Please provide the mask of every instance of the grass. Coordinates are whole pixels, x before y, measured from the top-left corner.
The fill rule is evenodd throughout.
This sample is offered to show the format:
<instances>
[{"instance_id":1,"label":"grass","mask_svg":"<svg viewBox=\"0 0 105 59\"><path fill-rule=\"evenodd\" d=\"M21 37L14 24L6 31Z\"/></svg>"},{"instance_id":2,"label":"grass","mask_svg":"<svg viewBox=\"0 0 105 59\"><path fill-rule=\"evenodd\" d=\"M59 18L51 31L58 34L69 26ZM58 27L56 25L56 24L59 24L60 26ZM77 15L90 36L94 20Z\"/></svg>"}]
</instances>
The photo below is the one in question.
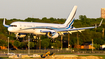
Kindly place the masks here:
<instances>
[{"instance_id":1,"label":"grass","mask_svg":"<svg viewBox=\"0 0 105 59\"><path fill-rule=\"evenodd\" d=\"M102 57L104 58L102 59L105 59L105 55L96 55Z\"/></svg>"}]
</instances>

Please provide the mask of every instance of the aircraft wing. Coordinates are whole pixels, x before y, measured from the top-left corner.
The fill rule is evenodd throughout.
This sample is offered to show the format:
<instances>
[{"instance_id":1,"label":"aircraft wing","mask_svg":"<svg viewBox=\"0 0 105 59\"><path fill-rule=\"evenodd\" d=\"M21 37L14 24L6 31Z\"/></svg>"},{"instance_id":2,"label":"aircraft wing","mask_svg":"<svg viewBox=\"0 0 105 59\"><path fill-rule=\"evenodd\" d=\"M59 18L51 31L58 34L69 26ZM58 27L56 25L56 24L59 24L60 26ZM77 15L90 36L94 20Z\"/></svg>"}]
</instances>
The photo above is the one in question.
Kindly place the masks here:
<instances>
[{"instance_id":1,"label":"aircraft wing","mask_svg":"<svg viewBox=\"0 0 105 59\"><path fill-rule=\"evenodd\" d=\"M81 32L85 30L85 29L89 29L96 28L96 26L92 26L94 27L88 27L80 28L68 29L56 29L53 31L47 30L42 30L39 32L45 33L49 32L53 33L54 31L58 33L61 35L63 35L65 33L70 33L71 34L75 32Z\"/></svg>"},{"instance_id":2,"label":"aircraft wing","mask_svg":"<svg viewBox=\"0 0 105 59\"><path fill-rule=\"evenodd\" d=\"M60 28L48 27L36 27L26 28L22 30L31 29L39 29L37 28L42 29L40 28L48 29L52 29L50 30L41 30L40 32L44 33L51 32L56 32L61 33L61 32L65 33L69 32L73 33L71 32L75 32L79 31L80 32L86 29L89 29L96 28L100 26L101 26L103 20L103 18L98 26L87 27L79 28L68 29L64 28Z\"/></svg>"},{"instance_id":3,"label":"aircraft wing","mask_svg":"<svg viewBox=\"0 0 105 59\"><path fill-rule=\"evenodd\" d=\"M92 27L88 27L80 28L68 29L55 29L54 31L59 33L59 34L63 33L61 34L66 33L70 32L68 33L79 32L86 30L84 29L88 29L97 28L94 26ZM40 32L44 33L51 32L53 31L47 30L41 30Z\"/></svg>"},{"instance_id":4,"label":"aircraft wing","mask_svg":"<svg viewBox=\"0 0 105 59\"><path fill-rule=\"evenodd\" d=\"M89 29L96 28L100 26L101 26L101 25L103 21L103 18L98 26L87 27L79 28L67 29L54 29L56 32L61 33L61 32L64 33L70 32L70 33L79 31L80 32L86 30L84 29ZM50 32L52 31L48 31L44 30L46 31L40 31L43 32Z\"/></svg>"},{"instance_id":5,"label":"aircraft wing","mask_svg":"<svg viewBox=\"0 0 105 59\"><path fill-rule=\"evenodd\" d=\"M57 32L64 31L70 31L81 30L90 29L100 27L103 21L103 18L98 26L88 27L79 28L69 29L62 29L56 30Z\"/></svg>"},{"instance_id":6,"label":"aircraft wing","mask_svg":"<svg viewBox=\"0 0 105 59\"><path fill-rule=\"evenodd\" d=\"M56 30L57 32L68 31L75 31L88 29L97 28L95 26L93 27L88 27L78 28L70 29L66 29Z\"/></svg>"}]
</instances>

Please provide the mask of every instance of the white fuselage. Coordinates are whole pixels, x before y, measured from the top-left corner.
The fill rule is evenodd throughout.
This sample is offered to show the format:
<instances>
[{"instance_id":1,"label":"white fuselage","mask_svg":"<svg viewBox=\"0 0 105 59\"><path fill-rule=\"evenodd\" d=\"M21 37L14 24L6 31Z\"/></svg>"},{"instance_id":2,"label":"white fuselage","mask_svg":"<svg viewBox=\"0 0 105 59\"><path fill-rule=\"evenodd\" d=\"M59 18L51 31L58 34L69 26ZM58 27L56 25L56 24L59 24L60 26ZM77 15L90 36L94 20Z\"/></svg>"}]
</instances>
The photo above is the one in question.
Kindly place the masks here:
<instances>
[{"instance_id":1,"label":"white fuselage","mask_svg":"<svg viewBox=\"0 0 105 59\"><path fill-rule=\"evenodd\" d=\"M77 7L78 6L74 6L74 7L71 12L69 16L66 20L64 24L60 24L46 23L31 22L14 22L9 25L6 25L5 23L5 19L4 17L3 25L8 28L9 33L10 32L17 33L18 35L18 33L22 34L23 32L23 34L28 33L32 33L38 35L43 35L48 34L46 35L50 38L54 38L53 39L58 37L60 35L64 35L64 33L68 33L72 34L74 32L78 32L79 31L80 32L85 30L86 29L90 29L95 28L101 26L103 20L102 19L99 26L86 27L80 28L75 28L72 26L74 22L74 18L76 13Z\"/></svg>"},{"instance_id":2,"label":"white fuselage","mask_svg":"<svg viewBox=\"0 0 105 59\"><path fill-rule=\"evenodd\" d=\"M28 33L32 33L38 35L43 35L48 34L46 35L50 38L56 38L60 35L58 34L63 35L65 33L69 33L70 31L70 34L72 30L74 32L73 26L72 26L74 21L75 13L76 15L77 6L74 6L74 7L68 17L64 23L65 24L60 24L46 23L30 22L14 22L9 25L6 25L5 23L5 19L4 17L3 25L8 28L8 30L9 32L18 33L16 34L21 33L19 34L25 33L23 34ZM76 28L75 30L77 30Z\"/></svg>"},{"instance_id":3,"label":"white fuselage","mask_svg":"<svg viewBox=\"0 0 105 59\"><path fill-rule=\"evenodd\" d=\"M37 34L43 35L47 33L42 33L40 32L41 30L51 30L51 31L55 31L51 29L50 28L48 29L48 27L53 27L53 28L65 28L65 25L62 24L53 24L53 23L37 23L37 22L14 22L10 24L10 27L8 27L8 31L10 31L10 32L15 32L15 33L32 33L37 35ZM29 28L33 28L34 27L34 29L29 29ZM35 27L40 27L40 28L35 28ZM47 28L45 28L46 26ZM42 28L41 27L42 27ZM44 28L43 27L44 27Z\"/></svg>"}]
</instances>

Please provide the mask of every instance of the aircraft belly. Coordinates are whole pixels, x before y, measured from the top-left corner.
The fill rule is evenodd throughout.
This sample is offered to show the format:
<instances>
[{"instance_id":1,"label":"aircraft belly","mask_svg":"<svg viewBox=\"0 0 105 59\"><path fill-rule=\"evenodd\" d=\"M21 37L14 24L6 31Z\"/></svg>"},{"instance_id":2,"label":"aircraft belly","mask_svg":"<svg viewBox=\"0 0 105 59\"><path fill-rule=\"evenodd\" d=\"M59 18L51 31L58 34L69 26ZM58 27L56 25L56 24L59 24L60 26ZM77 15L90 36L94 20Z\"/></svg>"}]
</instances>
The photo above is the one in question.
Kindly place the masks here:
<instances>
[{"instance_id":1,"label":"aircraft belly","mask_svg":"<svg viewBox=\"0 0 105 59\"><path fill-rule=\"evenodd\" d=\"M31 29L27 29L29 30L20 30L16 32L23 33L33 33L35 31Z\"/></svg>"},{"instance_id":2,"label":"aircraft belly","mask_svg":"<svg viewBox=\"0 0 105 59\"><path fill-rule=\"evenodd\" d=\"M20 33L32 33L38 35L45 35L47 33L42 33L39 31L44 30L48 30L46 29L29 29L27 30L20 30L15 32Z\"/></svg>"},{"instance_id":3,"label":"aircraft belly","mask_svg":"<svg viewBox=\"0 0 105 59\"><path fill-rule=\"evenodd\" d=\"M34 30L33 34L40 35L46 35L46 33L42 33L39 31L44 30L48 30L46 29L35 29L35 32Z\"/></svg>"}]
</instances>

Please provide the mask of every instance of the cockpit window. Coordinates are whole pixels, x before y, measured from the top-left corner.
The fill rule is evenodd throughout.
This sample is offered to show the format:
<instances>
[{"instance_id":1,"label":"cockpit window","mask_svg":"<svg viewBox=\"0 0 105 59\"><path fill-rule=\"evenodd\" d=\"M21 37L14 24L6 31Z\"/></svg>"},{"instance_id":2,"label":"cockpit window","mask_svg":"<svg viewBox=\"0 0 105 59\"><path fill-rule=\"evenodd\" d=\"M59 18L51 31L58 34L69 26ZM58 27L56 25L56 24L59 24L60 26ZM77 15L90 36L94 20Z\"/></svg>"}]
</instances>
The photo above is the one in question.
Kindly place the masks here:
<instances>
[{"instance_id":1,"label":"cockpit window","mask_svg":"<svg viewBox=\"0 0 105 59\"><path fill-rule=\"evenodd\" d=\"M10 27L17 27L17 25L10 25Z\"/></svg>"}]
</instances>

